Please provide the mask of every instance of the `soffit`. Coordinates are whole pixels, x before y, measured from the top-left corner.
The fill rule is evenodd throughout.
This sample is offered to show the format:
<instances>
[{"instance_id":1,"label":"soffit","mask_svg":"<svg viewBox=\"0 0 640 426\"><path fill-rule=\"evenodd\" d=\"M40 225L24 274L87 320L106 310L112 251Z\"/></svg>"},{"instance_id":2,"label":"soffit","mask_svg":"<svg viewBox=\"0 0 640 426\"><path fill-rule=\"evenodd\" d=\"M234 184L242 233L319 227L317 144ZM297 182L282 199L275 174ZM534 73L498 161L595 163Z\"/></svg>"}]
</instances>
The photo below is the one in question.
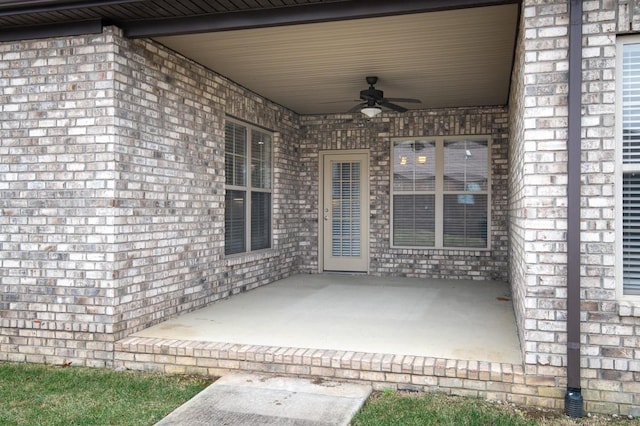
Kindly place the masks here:
<instances>
[{"instance_id":1,"label":"soffit","mask_svg":"<svg viewBox=\"0 0 640 426\"><path fill-rule=\"evenodd\" d=\"M71 24L79 20L104 19L123 26L132 21L182 17L190 17L211 14L218 14L259 10L266 10L275 8L338 2L342 0L95 0L91 1L81 0L0 0L0 28L5 29L16 26L67 23Z\"/></svg>"}]
</instances>

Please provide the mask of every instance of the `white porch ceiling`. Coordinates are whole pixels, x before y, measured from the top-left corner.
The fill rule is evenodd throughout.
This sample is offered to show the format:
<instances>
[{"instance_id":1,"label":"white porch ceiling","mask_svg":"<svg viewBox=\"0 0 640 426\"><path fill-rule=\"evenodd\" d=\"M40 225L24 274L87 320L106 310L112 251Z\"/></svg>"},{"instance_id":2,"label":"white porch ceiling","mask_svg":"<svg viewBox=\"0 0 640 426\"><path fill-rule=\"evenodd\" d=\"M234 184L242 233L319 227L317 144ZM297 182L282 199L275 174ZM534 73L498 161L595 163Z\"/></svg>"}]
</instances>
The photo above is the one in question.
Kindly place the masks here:
<instances>
[{"instance_id":1,"label":"white porch ceiling","mask_svg":"<svg viewBox=\"0 0 640 426\"><path fill-rule=\"evenodd\" d=\"M507 104L518 19L518 4L504 5L330 22L185 35L157 37L157 41L257 93L300 114L318 114L346 112L357 103L359 91L367 88L365 76L379 76L378 89L384 91L385 97L421 99L421 104L398 103L408 109L425 109L462 106L503 105Z\"/></svg>"}]
</instances>

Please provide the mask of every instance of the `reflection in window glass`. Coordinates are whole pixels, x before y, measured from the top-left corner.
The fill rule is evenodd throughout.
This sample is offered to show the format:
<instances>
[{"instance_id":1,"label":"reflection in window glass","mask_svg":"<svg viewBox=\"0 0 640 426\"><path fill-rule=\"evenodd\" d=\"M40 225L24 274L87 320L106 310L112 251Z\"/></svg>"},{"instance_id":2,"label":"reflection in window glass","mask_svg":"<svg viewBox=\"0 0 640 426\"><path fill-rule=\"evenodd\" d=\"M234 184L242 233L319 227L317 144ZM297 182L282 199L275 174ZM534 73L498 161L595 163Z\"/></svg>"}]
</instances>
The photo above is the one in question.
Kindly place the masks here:
<instances>
[{"instance_id":1,"label":"reflection in window glass","mask_svg":"<svg viewBox=\"0 0 640 426\"><path fill-rule=\"evenodd\" d=\"M409 140L395 141L392 146L393 167L392 182L392 228L392 245L400 247L488 248L489 176L489 141L483 138L457 139L434 138L433 140Z\"/></svg>"}]
</instances>

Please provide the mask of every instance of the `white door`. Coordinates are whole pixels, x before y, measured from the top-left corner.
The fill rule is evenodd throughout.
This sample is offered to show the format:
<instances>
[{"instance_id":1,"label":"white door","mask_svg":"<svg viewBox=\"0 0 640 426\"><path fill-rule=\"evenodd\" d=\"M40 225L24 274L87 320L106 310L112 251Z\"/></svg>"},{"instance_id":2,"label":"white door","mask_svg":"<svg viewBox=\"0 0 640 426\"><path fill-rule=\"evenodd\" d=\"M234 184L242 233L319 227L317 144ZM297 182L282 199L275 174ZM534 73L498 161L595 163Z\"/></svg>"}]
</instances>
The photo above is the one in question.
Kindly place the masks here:
<instances>
[{"instance_id":1,"label":"white door","mask_svg":"<svg viewBox=\"0 0 640 426\"><path fill-rule=\"evenodd\" d=\"M368 152L360 152L349 151L342 153L334 152L321 154L321 179L322 185L321 218L321 269L325 271L362 272L367 272L369 263L368 242L369 193L368 178Z\"/></svg>"}]
</instances>

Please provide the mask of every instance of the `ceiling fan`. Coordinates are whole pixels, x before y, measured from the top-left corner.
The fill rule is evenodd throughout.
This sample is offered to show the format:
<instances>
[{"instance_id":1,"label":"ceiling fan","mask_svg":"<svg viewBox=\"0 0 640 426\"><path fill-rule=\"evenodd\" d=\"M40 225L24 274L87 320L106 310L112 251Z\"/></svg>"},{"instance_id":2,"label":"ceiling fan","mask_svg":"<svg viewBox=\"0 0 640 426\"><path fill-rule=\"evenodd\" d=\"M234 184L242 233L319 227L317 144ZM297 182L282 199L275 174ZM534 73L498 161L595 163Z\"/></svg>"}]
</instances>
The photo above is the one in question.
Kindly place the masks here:
<instances>
[{"instance_id":1,"label":"ceiling fan","mask_svg":"<svg viewBox=\"0 0 640 426\"><path fill-rule=\"evenodd\" d=\"M360 91L360 100L362 102L350 109L349 112L353 112L360 111L368 117L373 118L381 112L383 107L399 112L406 112L408 109L394 103L395 102L406 103L421 103L421 101L417 99L407 98L385 98L383 91L379 90L374 87L378 80L378 77L374 76L367 76L366 79L367 85L368 83L370 88Z\"/></svg>"}]
</instances>

